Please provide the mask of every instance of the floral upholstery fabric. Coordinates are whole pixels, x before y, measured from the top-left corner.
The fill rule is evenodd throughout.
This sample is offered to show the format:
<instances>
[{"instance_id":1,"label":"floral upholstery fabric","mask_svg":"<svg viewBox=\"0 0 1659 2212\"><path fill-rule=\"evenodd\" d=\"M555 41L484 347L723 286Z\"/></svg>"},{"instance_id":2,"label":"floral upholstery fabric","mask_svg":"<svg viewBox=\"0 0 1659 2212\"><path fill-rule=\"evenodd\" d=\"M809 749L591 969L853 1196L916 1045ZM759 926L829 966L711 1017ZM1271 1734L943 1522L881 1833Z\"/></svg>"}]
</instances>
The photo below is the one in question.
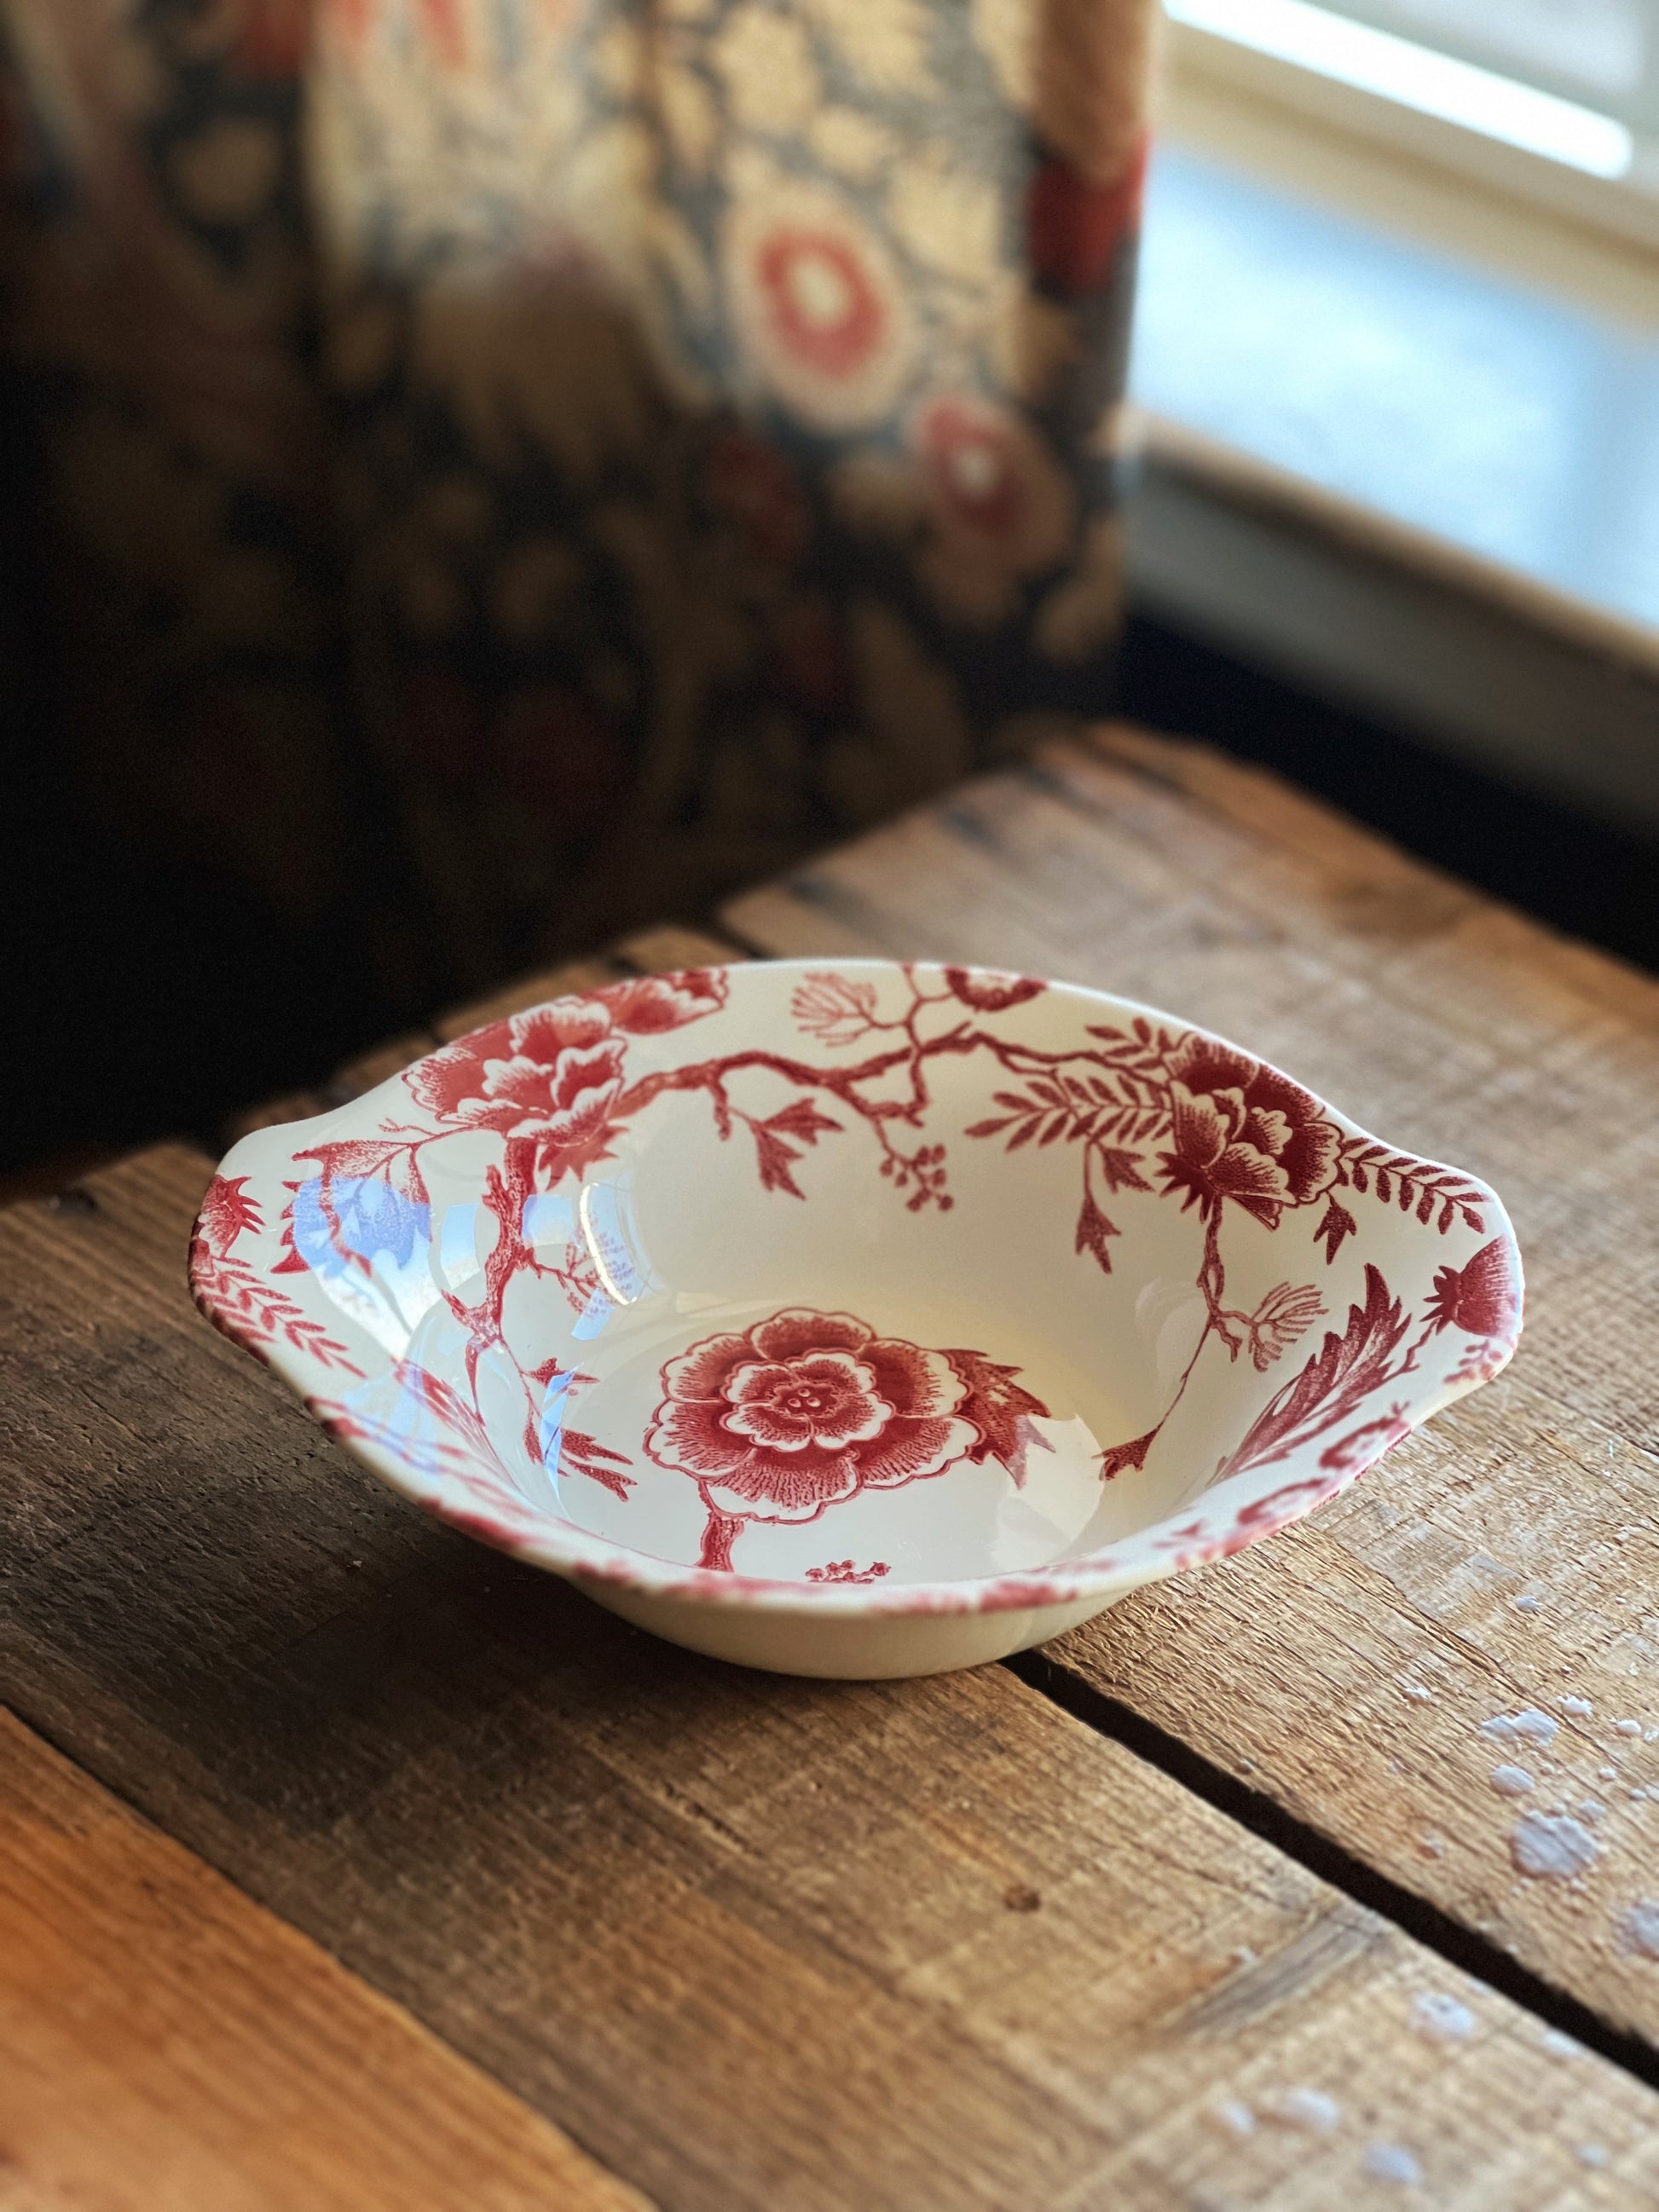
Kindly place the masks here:
<instances>
[{"instance_id":1,"label":"floral upholstery fabric","mask_svg":"<svg viewBox=\"0 0 1659 2212\"><path fill-rule=\"evenodd\" d=\"M382 949L411 916L441 950L446 988L706 896L962 775L1052 712L1097 704L1118 606L1121 398L1152 24L1147 0L6 0L10 97L5 305L8 360L32 425L66 712L94 784L128 834L227 872L282 915L342 914Z\"/></svg>"}]
</instances>

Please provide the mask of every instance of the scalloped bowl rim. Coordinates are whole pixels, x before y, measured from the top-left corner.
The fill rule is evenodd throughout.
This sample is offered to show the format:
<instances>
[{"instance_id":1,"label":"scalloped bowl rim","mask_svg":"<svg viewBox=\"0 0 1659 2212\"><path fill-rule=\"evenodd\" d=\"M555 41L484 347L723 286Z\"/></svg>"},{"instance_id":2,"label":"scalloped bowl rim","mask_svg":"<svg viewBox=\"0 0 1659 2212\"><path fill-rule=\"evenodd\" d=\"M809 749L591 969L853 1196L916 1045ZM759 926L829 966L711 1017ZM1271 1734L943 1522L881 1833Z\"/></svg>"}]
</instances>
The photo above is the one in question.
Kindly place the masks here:
<instances>
[{"instance_id":1,"label":"scalloped bowl rim","mask_svg":"<svg viewBox=\"0 0 1659 2212\"><path fill-rule=\"evenodd\" d=\"M198 1282L196 1254L202 1218L192 1238L190 1281L196 1305L216 1329L276 1374L326 1432L392 1489L444 1522L509 1556L576 1582L713 1607L810 1616L889 1618L1057 1609L1088 1601L1097 1610L1136 1588L1258 1544L1337 1496L1435 1415L1502 1371L1513 1355L1521 1331L1524 1291L1519 1250L1507 1212L1492 1188L1474 1174L1382 1139L1272 1060L1211 1029L1141 1001L1085 985L1032 978L1046 992L1093 1010L1163 1025L1252 1060L1265 1072L1297 1086L1346 1137L1382 1146L1417 1169L1459 1177L1490 1210L1513 1274L1516 1311L1509 1340L1477 1376L1446 1382L1411 1412L1376 1455L1340 1472L1248 1533L1224 1527L1176 1551L1153 1551L1151 1542L1186 1515L1261 1492L1246 1470L1205 1490L1198 1498L1091 1553L983 1577L865 1583L800 1581L678 1565L549 1516L534 1530L504 1531L447 1501L441 1481L411 1467L396 1452L361 1436L342 1435L308 1390L305 1355L252 1340ZM267 1126L240 1139L222 1161L218 1172L276 1157L295 1163L294 1139L364 1109L411 1072L407 1067L340 1108L304 1120ZM940 961L829 956L732 963L718 971L735 978L770 972L942 970Z\"/></svg>"}]
</instances>

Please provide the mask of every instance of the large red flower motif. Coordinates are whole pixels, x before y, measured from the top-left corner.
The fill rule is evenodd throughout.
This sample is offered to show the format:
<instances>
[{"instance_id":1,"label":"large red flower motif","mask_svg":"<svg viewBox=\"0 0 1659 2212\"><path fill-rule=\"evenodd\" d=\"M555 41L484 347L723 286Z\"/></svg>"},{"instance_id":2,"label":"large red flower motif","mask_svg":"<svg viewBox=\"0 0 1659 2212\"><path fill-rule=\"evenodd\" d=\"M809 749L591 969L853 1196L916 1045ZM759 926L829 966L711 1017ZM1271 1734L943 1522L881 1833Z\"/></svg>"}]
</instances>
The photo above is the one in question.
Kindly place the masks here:
<instances>
[{"instance_id":1,"label":"large red flower motif","mask_svg":"<svg viewBox=\"0 0 1659 2212\"><path fill-rule=\"evenodd\" d=\"M992 620L1008 611L1018 581L1058 564L1071 541L1074 513L1073 490L1045 441L1021 415L969 394L939 397L919 410L908 428L929 513L929 538L918 559L919 570L932 593L947 611L971 620Z\"/></svg>"},{"instance_id":2,"label":"large red flower motif","mask_svg":"<svg viewBox=\"0 0 1659 2212\"><path fill-rule=\"evenodd\" d=\"M1509 1336L1520 1316L1520 1291L1510 1261L1510 1249L1503 1238L1495 1238L1481 1248L1461 1270L1445 1267L1437 1271L1426 1309L1437 1332L1451 1326L1474 1337L1494 1340Z\"/></svg>"},{"instance_id":3,"label":"large red flower motif","mask_svg":"<svg viewBox=\"0 0 1659 2212\"><path fill-rule=\"evenodd\" d=\"M1340 1133L1310 1092L1244 1054L1196 1036L1185 1038L1170 1058L1173 1149L1160 1154L1166 1190L1183 1189L1187 1206L1195 1202L1208 1214L1231 1200L1269 1227L1277 1226L1282 1207L1304 1204L1325 1187L1335 1166Z\"/></svg>"},{"instance_id":4,"label":"large red flower motif","mask_svg":"<svg viewBox=\"0 0 1659 2212\"><path fill-rule=\"evenodd\" d=\"M790 179L766 194L738 204L727 217L723 252L734 321L745 356L775 395L816 427L842 430L872 424L888 413L908 374L915 334L903 290L884 246L851 207L824 189Z\"/></svg>"},{"instance_id":5,"label":"large red flower motif","mask_svg":"<svg viewBox=\"0 0 1659 2212\"><path fill-rule=\"evenodd\" d=\"M611 1114L622 1091L628 1036L662 1033L720 1010L726 1000L729 981L723 970L702 969L629 979L586 997L562 999L488 1025L429 1056L405 1073L405 1080L417 1102L449 1128L488 1130L538 1139L537 1165L557 1177L583 1170L602 1157L612 1131Z\"/></svg>"},{"instance_id":6,"label":"large red flower motif","mask_svg":"<svg viewBox=\"0 0 1659 2212\"><path fill-rule=\"evenodd\" d=\"M892 1488L940 1472L983 1441L965 1406L977 1378L960 1374L951 1355L876 1334L852 1315L787 1310L747 1330L708 1337L662 1370L665 1395L645 1442L657 1464L696 1480L711 1511L747 1520L805 1522L866 1488ZM985 1379L1006 1385L1007 1370L995 1370Z\"/></svg>"},{"instance_id":7,"label":"large red flower motif","mask_svg":"<svg viewBox=\"0 0 1659 2212\"><path fill-rule=\"evenodd\" d=\"M561 1173L586 1165L599 1155L610 1132L610 1114L622 1090L625 1040L616 1032L611 1008L594 1000L562 1000L491 1025L457 1042L408 1071L406 1080L418 1102L452 1127L536 1134L540 1139L541 1163Z\"/></svg>"}]
</instances>

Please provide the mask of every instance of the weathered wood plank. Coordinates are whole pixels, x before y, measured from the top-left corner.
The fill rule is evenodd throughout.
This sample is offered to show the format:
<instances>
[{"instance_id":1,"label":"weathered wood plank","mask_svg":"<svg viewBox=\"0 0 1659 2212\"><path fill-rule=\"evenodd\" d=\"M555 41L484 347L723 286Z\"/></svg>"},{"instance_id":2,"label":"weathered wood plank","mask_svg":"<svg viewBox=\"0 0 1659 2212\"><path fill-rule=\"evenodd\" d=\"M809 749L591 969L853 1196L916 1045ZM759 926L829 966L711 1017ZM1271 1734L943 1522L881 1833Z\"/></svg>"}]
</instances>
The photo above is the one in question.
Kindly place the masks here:
<instances>
[{"instance_id":1,"label":"weathered wood plank","mask_svg":"<svg viewBox=\"0 0 1659 2212\"><path fill-rule=\"evenodd\" d=\"M552 2127L327 1955L131 1811L8 1715L0 1712L0 2202L12 2212L93 2205L109 2212L537 2212L552 2203L575 2212L644 2212L644 2199L605 2174Z\"/></svg>"},{"instance_id":2,"label":"weathered wood plank","mask_svg":"<svg viewBox=\"0 0 1659 2212\"><path fill-rule=\"evenodd\" d=\"M678 926L660 925L621 939L613 949L616 957L641 972L657 972L720 964L741 956L727 941L703 931Z\"/></svg>"},{"instance_id":3,"label":"weathered wood plank","mask_svg":"<svg viewBox=\"0 0 1659 2212\"><path fill-rule=\"evenodd\" d=\"M82 1212L23 1206L0 1220L0 1423L9 1458L4 1680L18 1709L88 1767L674 2212L1175 2207L1245 2202L1279 2212L1322 2212L1390 2157L1443 2208L1638 2206L1659 2186L1659 2099L1414 1944L1001 1669L899 1686L826 1686L744 1675L672 1650L404 1508L329 1445L275 1382L198 1322L184 1298L179 1255L209 1164L173 1149L94 1177Z\"/></svg>"},{"instance_id":4,"label":"weathered wood plank","mask_svg":"<svg viewBox=\"0 0 1659 2212\"><path fill-rule=\"evenodd\" d=\"M566 992L593 988L623 972L667 969L718 963L732 956L729 945L699 931L665 925L635 933L610 951L515 978L486 995L446 1012L429 1030L413 1030L368 1048L346 1060L325 1083L313 1089L290 1091L238 1110L225 1125L226 1146L258 1128L306 1118L356 1098L436 1047L506 1013ZM18 1197L57 1185L35 1182L18 1184ZM100 1164L89 1157L87 1166Z\"/></svg>"},{"instance_id":5,"label":"weathered wood plank","mask_svg":"<svg viewBox=\"0 0 1659 2212\"><path fill-rule=\"evenodd\" d=\"M1121 730L957 795L729 908L731 925L755 948L782 955L899 951L1021 968L1124 991L1212 1025L1279 1060L1390 1139L1486 1176L1509 1202L1528 1264L1528 1333L1512 1370L1420 1434L1314 1521L1221 1567L1145 1592L1055 1649L1065 1666L1206 1753L1620 2025L1659 2039L1659 1941L1636 1940L1632 1909L1659 1896L1659 1622L1652 1612L1659 1499L1659 986L1431 871L1273 778L1204 750ZM1600 1856L1579 1884L1522 1876L1510 1840L1526 1808L1580 1818ZM1532 1705L1560 1723L1553 1742L1508 1750L1480 1734L1482 1723ZM1492 1788L1492 1768L1519 1762L1537 1782L1523 1808Z\"/></svg>"}]
</instances>

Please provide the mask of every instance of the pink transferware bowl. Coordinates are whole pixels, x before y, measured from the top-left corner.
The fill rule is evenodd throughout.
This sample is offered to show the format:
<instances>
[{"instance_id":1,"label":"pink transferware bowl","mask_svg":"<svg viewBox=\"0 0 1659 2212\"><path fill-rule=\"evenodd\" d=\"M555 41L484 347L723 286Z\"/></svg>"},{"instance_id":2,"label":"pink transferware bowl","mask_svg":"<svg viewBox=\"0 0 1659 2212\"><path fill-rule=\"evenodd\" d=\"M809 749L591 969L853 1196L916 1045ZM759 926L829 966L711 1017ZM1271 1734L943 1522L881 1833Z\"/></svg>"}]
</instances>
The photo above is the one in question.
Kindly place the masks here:
<instances>
[{"instance_id":1,"label":"pink transferware bowl","mask_svg":"<svg viewBox=\"0 0 1659 2212\"><path fill-rule=\"evenodd\" d=\"M1130 1001L994 972L875 961L760 963L637 979L529 1010L449 1045L336 1112L255 1133L234 1148L205 1197L191 1251L191 1285L204 1314L289 1382L327 1431L405 1497L670 1639L750 1665L826 1676L893 1676L981 1662L1047 1639L1144 1583L1256 1541L1338 1492L1427 1416L1497 1372L1512 1354L1522 1314L1519 1255L1499 1201L1474 1178L1389 1147L1250 1054Z\"/></svg>"}]
</instances>

